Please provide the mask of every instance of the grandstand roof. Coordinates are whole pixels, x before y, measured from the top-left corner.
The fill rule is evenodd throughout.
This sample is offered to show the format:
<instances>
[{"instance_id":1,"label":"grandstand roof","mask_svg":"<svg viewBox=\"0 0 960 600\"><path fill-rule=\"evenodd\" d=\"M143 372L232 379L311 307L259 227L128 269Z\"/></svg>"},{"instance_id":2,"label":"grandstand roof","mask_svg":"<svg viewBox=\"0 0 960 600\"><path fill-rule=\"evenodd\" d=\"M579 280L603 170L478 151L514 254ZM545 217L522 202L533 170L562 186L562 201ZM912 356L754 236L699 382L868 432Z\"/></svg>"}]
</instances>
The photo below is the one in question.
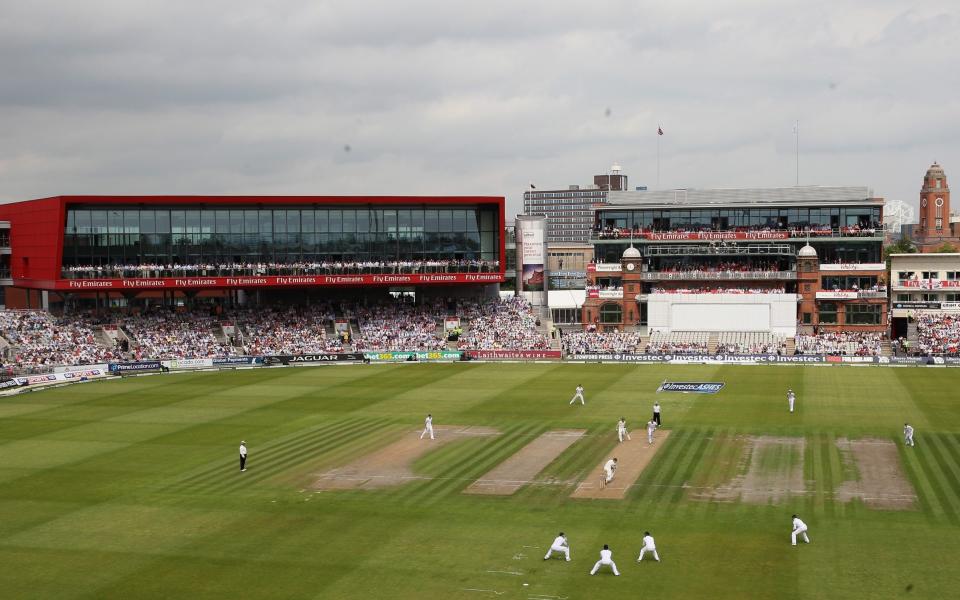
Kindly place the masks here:
<instances>
[{"instance_id":1,"label":"grandstand roof","mask_svg":"<svg viewBox=\"0 0 960 600\"><path fill-rule=\"evenodd\" d=\"M615 191L608 194L607 205L598 207L598 210L614 210L626 208L650 208L703 207L717 208L734 207L745 207L761 205L782 206L819 206L865 204L882 206L884 199L873 197L872 190L864 186L834 187L802 186L800 187L771 188L699 189L684 189L657 191Z\"/></svg>"}]
</instances>

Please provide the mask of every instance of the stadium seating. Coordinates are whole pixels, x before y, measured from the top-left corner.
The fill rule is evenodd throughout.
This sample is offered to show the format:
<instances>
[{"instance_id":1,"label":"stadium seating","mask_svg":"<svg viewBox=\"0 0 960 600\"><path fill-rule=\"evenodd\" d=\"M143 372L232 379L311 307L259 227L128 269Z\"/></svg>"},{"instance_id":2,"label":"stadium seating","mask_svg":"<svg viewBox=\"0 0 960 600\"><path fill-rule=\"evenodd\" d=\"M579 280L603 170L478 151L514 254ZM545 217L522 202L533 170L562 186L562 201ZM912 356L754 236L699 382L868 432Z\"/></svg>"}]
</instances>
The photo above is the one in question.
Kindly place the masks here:
<instances>
[{"instance_id":1,"label":"stadium seating","mask_svg":"<svg viewBox=\"0 0 960 600\"><path fill-rule=\"evenodd\" d=\"M573 355L599 352L604 353L630 354L636 351L641 342L641 336L639 332L624 332L615 331L611 332L577 332L565 334L562 339L565 352Z\"/></svg>"},{"instance_id":2,"label":"stadium seating","mask_svg":"<svg viewBox=\"0 0 960 600\"><path fill-rule=\"evenodd\" d=\"M656 332L651 334L649 343L645 346L645 352L652 354L704 354L708 352L709 334L705 332L689 331L675 331L670 333Z\"/></svg>"},{"instance_id":3,"label":"stadium seating","mask_svg":"<svg viewBox=\"0 0 960 600\"><path fill-rule=\"evenodd\" d=\"M911 349L916 353L927 355L957 355L960 351L960 314L926 313L917 316L916 320L918 341Z\"/></svg>"},{"instance_id":4,"label":"stadium seating","mask_svg":"<svg viewBox=\"0 0 960 600\"><path fill-rule=\"evenodd\" d=\"M491 350L498 349L547 349L549 345L532 310L530 303L520 297L477 302L473 301L461 301L458 312L467 325L464 333L458 341L458 348L463 349Z\"/></svg>"},{"instance_id":5,"label":"stadium seating","mask_svg":"<svg viewBox=\"0 0 960 600\"><path fill-rule=\"evenodd\" d=\"M116 354L112 349L97 343L93 324L90 319L82 317L57 317L41 311L0 311L0 332L8 343L6 350L7 357L4 363L21 372L31 372L58 365L96 364L115 359Z\"/></svg>"},{"instance_id":6,"label":"stadium seating","mask_svg":"<svg viewBox=\"0 0 960 600\"><path fill-rule=\"evenodd\" d=\"M882 352L883 335L879 333L865 332L827 332L816 335L796 335L796 354L823 354L837 356L880 356Z\"/></svg>"},{"instance_id":7,"label":"stadium seating","mask_svg":"<svg viewBox=\"0 0 960 600\"><path fill-rule=\"evenodd\" d=\"M784 337L764 332L721 332L718 336L718 344L715 353L722 354L768 354L783 353L786 349L786 341Z\"/></svg>"}]
</instances>

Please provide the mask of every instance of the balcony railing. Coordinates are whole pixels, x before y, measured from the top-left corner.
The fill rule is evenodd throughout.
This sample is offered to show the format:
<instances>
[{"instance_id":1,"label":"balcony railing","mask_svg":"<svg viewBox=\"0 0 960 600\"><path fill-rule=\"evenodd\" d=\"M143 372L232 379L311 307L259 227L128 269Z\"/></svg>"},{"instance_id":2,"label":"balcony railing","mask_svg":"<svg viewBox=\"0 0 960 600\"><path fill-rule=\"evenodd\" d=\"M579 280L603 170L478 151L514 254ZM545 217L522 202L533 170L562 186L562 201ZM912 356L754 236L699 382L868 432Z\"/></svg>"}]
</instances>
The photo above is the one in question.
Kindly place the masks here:
<instances>
[{"instance_id":1,"label":"balcony railing","mask_svg":"<svg viewBox=\"0 0 960 600\"><path fill-rule=\"evenodd\" d=\"M627 241L632 240L640 242L685 241L768 241L793 239L856 238L872 238L885 236L882 227L871 228L843 227L832 229L813 229L809 230L793 229L751 230L660 231L617 229L596 230L591 231L591 239L601 241Z\"/></svg>"},{"instance_id":2,"label":"balcony railing","mask_svg":"<svg viewBox=\"0 0 960 600\"><path fill-rule=\"evenodd\" d=\"M701 281L738 280L792 280L796 278L796 270L788 271L719 271L715 272L699 271L677 272L644 272L641 276L643 281L674 281L697 280Z\"/></svg>"}]
</instances>

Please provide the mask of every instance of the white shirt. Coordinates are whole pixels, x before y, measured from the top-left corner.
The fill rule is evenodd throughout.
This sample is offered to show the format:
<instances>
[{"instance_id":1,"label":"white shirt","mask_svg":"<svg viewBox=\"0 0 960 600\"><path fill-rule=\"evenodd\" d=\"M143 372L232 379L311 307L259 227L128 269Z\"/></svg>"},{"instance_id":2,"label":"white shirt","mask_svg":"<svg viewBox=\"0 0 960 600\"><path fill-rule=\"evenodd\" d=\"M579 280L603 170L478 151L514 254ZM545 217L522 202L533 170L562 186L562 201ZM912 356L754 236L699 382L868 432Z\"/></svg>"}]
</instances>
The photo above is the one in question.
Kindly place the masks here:
<instances>
[{"instance_id":1,"label":"white shirt","mask_svg":"<svg viewBox=\"0 0 960 600\"><path fill-rule=\"evenodd\" d=\"M577 386L576 391L577 394L582 394L584 388L581 386Z\"/></svg>"},{"instance_id":2,"label":"white shirt","mask_svg":"<svg viewBox=\"0 0 960 600\"><path fill-rule=\"evenodd\" d=\"M247 449L245 445L241 444L239 448L239 452L241 456L246 456L247 454Z\"/></svg>"},{"instance_id":3,"label":"white shirt","mask_svg":"<svg viewBox=\"0 0 960 600\"><path fill-rule=\"evenodd\" d=\"M805 530L807 527L804 522L800 519L798 518L794 518L793 521L793 526L794 530L801 529Z\"/></svg>"},{"instance_id":4,"label":"white shirt","mask_svg":"<svg viewBox=\"0 0 960 600\"><path fill-rule=\"evenodd\" d=\"M647 535L643 537L644 547L650 550L655 550L655 542L652 536Z\"/></svg>"},{"instance_id":5,"label":"white shirt","mask_svg":"<svg viewBox=\"0 0 960 600\"><path fill-rule=\"evenodd\" d=\"M617 427L618 431L622 431L626 429L625 422L626 421L618 421L618 423Z\"/></svg>"},{"instance_id":6,"label":"white shirt","mask_svg":"<svg viewBox=\"0 0 960 600\"><path fill-rule=\"evenodd\" d=\"M604 467L604 470L610 472L616 469L616 463L611 459L612 460L608 460Z\"/></svg>"},{"instance_id":7,"label":"white shirt","mask_svg":"<svg viewBox=\"0 0 960 600\"><path fill-rule=\"evenodd\" d=\"M601 559L600 559L602 563L607 563L612 562L612 551L608 549L602 549L600 552Z\"/></svg>"},{"instance_id":8,"label":"white shirt","mask_svg":"<svg viewBox=\"0 0 960 600\"><path fill-rule=\"evenodd\" d=\"M555 548L567 546L567 539L563 536L557 536L551 546Z\"/></svg>"},{"instance_id":9,"label":"white shirt","mask_svg":"<svg viewBox=\"0 0 960 600\"><path fill-rule=\"evenodd\" d=\"M656 427L656 423L652 421L649 421L647 427L648 434L652 434L655 431Z\"/></svg>"},{"instance_id":10,"label":"white shirt","mask_svg":"<svg viewBox=\"0 0 960 600\"><path fill-rule=\"evenodd\" d=\"M432 425L432 417L428 416L425 420L425 427L426 425L428 427Z\"/></svg>"},{"instance_id":11,"label":"white shirt","mask_svg":"<svg viewBox=\"0 0 960 600\"><path fill-rule=\"evenodd\" d=\"M913 435L914 430L912 426L905 426L904 431L904 435L908 437Z\"/></svg>"},{"instance_id":12,"label":"white shirt","mask_svg":"<svg viewBox=\"0 0 960 600\"><path fill-rule=\"evenodd\" d=\"M654 413L660 413L660 405L657 403L653 406Z\"/></svg>"}]
</instances>

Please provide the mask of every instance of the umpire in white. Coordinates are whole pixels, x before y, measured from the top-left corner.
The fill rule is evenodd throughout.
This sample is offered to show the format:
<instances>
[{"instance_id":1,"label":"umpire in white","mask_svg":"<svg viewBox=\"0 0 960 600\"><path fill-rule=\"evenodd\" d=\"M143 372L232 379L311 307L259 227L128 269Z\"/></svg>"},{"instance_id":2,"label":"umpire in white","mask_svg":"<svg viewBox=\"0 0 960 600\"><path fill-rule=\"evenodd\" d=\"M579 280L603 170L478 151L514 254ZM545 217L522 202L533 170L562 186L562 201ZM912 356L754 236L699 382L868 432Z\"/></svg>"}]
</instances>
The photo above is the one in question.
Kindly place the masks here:
<instances>
[{"instance_id":1,"label":"umpire in white","mask_svg":"<svg viewBox=\"0 0 960 600\"><path fill-rule=\"evenodd\" d=\"M240 459L240 471L242 472L246 470L245 465L247 457L247 448L245 444L245 441L241 441L239 449Z\"/></svg>"}]
</instances>

